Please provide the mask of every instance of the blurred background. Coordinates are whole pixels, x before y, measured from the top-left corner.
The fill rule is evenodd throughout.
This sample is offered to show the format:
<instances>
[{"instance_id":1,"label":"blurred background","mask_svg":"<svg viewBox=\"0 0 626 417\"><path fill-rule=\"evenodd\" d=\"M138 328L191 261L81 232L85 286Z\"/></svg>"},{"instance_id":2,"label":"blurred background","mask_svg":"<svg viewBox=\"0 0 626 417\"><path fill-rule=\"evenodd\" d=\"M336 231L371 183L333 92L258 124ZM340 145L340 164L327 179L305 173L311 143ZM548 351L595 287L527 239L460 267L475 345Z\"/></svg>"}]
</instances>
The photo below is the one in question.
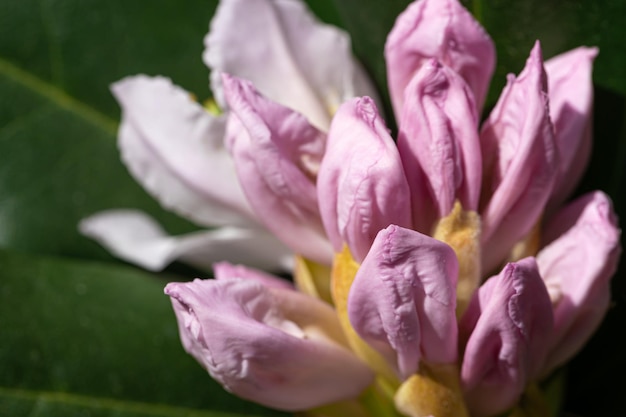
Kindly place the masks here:
<instances>
[{"instance_id":1,"label":"blurred background","mask_svg":"<svg viewBox=\"0 0 626 417\"><path fill-rule=\"evenodd\" d=\"M197 96L200 101L209 97L208 72L201 59L203 43L217 0L0 0L0 416L190 416L281 415L230 396L182 351L168 298L161 291L167 280L186 280L202 273L177 264L161 274L150 274L115 259L94 243L77 233L79 219L101 210L120 207L139 208L153 215L172 235L195 230L195 226L161 209L131 178L119 160L116 144L119 109L108 89L109 84L125 76L140 73L165 75ZM595 104L594 149L590 167L576 194L600 188L612 197L619 215L626 220L626 3L622 0L479 0L463 2L485 27L497 45L498 63L487 105L494 105L508 72L519 73L536 38L541 40L546 58L583 44L601 48L594 68ZM567 369L564 403L565 416L626 416L626 279L622 265L613 281L613 304L599 332ZM397 14L405 8L409 0L308 0L311 7L321 19L350 31L355 51L385 96L383 44Z\"/></svg>"}]
</instances>

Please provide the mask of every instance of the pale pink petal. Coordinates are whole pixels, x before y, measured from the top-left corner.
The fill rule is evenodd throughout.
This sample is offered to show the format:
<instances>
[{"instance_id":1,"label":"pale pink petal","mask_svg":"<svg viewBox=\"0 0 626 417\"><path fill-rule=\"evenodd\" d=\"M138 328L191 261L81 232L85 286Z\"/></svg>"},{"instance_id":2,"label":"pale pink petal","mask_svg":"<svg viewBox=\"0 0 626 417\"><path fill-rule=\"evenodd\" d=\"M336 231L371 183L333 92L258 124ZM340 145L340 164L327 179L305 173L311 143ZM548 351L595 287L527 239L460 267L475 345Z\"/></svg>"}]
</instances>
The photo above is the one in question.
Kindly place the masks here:
<instances>
[{"instance_id":1,"label":"pale pink petal","mask_svg":"<svg viewBox=\"0 0 626 417\"><path fill-rule=\"evenodd\" d=\"M480 144L477 131L478 121L473 96L467 85L457 73L433 59L425 61L405 90L405 102L402 112L398 145L409 183L412 188L412 200L414 212L414 222L419 224L418 219L427 216L430 210L419 210L426 205L434 203L437 218L445 217L450 213L456 201L460 201L464 210L477 210L479 201L482 176L482 161ZM425 199L422 190L414 191L415 185L419 185L422 174L425 178L431 198ZM423 174L415 168L419 166L423 169Z\"/></svg>"},{"instance_id":2,"label":"pale pink petal","mask_svg":"<svg viewBox=\"0 0 626 417\"><path fill-rule=\"evenodd\" d=\"M122 108L122 119L119 132L119 145L123 161L137 181L141 184L167 208L204 226L219 225L250 225L256 223L238 182L232 159L224 146L225 118L212 116L200 105L193 101L189 93L173 85L169 79L158 77L153 78L141 75L124 79L112 85L111 89Z\"/></svg>"},{"instance_id":3,"label":"pale pink petal","mask_svg":"<svg viewBox=\"0 0 626 417\"><path fill-rule=\"evenodd\" d=\"M591 133L593 96L592 71L593 62L598 52L597 48L580 47L546 61L545 68L547 74L550 105L550 115L554 125L556 142L560 156L560 167L558 177L549 204L551 211L563 202L574 189L585 171L591 152Z\"/></svg>"},{"instance_id":4,"label":"pale pink petal","mask_svg":"<svg viewBox=\"0 0 626 417\"><path fill-rule=\"evenodd\" d=\"M186 350L200 362L216 380L228 390L241 397L277 409L292 411L303 410L338 401L357 397L373 378L372 371L334 337L342 333L333 308L319 300L291 290L268 288L249 280L228 279L224 280L197 280L187 283L169 283L164 292L171 297L178 322L181 339Z\"/></svg>"},{"instance_id":5,"label":"pale pink petal","mask_svg":"<svg viewBox=\"0 0 626 417\"><path fill-rule=\"evenodd\" d=\"M404 90L414 75L429 58L435 58L461 75L465 80L474 94L478 109L482 108L488 89L490 80L495 67L495 49L492 41L481 26L457 0L420 0L412 3L397 19L395 25L389 35L385 47L385 54L389 87L395 114L400 118L404 100Z\"/></svg>"},{"instance_id":6,"label":"pale pink petal","mask_svg":"<svg viewBox=\"0 0 626 417\"><path fill-rule=\"evenodd\" d=\"M481 202L483 257L483 270L490 271L502 262L515 243L523 238L538 222L552 190L558 167L558 156L548 112L548 100L540 47L538 42L533 49L524 69L517 79L511 74L498 102L483 127L481 134L484 175Z\"/></svg>"},{"instance_id":7,"label":"pale pink petal","mask_svg":"<svg viewBox=\"0 0 626 417\"><path fill-rule=\"evenodd\" d=\"M472 300L460 324L460 337L462 343L467 341L461 371L461 378L466 400L473 416L491 416L503 412L515 404L528 383L537 377L546 355L553 326L552 308L546 288L539 274L535 258L526 258L518 262L507 264L500 274L491 278L482 285Z\"/></svg>"},{"instance_id":8,"label":"pale pink petal","mask_svg":"<svg viewBox=\"0 0 626 417\"><path fill-rule=\"evenodd\" d=\"M320 23L306 7L304 2L288 0L222 0L211 25L211 30L205 39L204 61L212 69L211 82L218 101L225 104L220 73L224 72L252 81L262 94L275 101L305 115L314 126L327 130L333 111L345 100L357 95L373 95L375 91L366 78L362 70L352 56L349 36L344 32L332 26Z\"/></svg>"},{"instance_id":9,"label":"pale pink petal","mask_svg":"<svg viewBox=\"0 0 626 417\"><path fill-rule=\"evenodd\" d=\"M325 147L325 135L307 122L303 116L258 94L251 83L224 74L224 91L232 111L229 122L228 141L235 163L239 179L250 204L266 227L297 253L321 263L330 263L332 259L332 248L326 237L319 214L315 179Z\"/></svg>"},{"instance_id":10,"label":"pale pink petal","mask_svg":"<svg viewBox=\"0 0 626 417\"><path fill-rule=\"evenodd\" d=\"M621 251L620 240L620 232L610 198L601 192L594 192L581 197L556 214L545 230L545 236L550 243L539 252L537 260L541 274L550 292L554 307L555 321L555 329L552 335L552 345L545 368L546 374L569 359L581 348L600 324L609 306L610 300L610 279L615 272Z\"/></svg>"},{"instance_id":11,"label":"pale pink petal","mask_svg":"<svg viewBox=\"0 0 626 417\"><path fill-rule=\"evenodd\" d=\"M293 264L291 251L265 230L228 227L207 231L200 231L179 236L169 236L152 218L141 212L133 210L110 210L95 214L81 221L79 227L81 233L95 240L117 257L147 269L157 271L163 269L170 263L177 260L208 270L214 262L225 260L243 263L262 269L286 271L290 270Z\"/></svg>"},{"instance_id":12,"label":"pale pink petal","mask_svg":"<svg viewBox=\"0 0 626 417\"><path fill-rule=\"evenodd\" d=\"M350 100L342 105L335 116L329 132L327 150L321 165L317 185L321 212L326 231L333 244L335 251L339 252L345 242L349 247L354 258L359 262L365 257L378 231L393 223L405 227L411 227L411 215L409 190L398 151L372 99L364 97Z\"/></svg>"},{"instance_id":13,"label":"pale pink petal","mask_svg":"<svg viewBox=\"0 0 626 417\"><path fill-rule=\"evenodd\" d=\"M348 312L351 323L360 336L386 358L404 380L417 371L421 360L431 363L454 363L457 357L456 287L458 264L454 251L444 243L412 230L400 228L394 225L380 232L376 238L371 250L359 269L351 288L348 301Z\"/></svg>"},{"instance_id":14,"label":"pale pink petal","mask_svg":"<svg viewBox=\"0 0 626 417\"><path fill-rule=\"evenodd\" d=\"M264 286L270 288L294 289L294 284L286 280L256 269L250 268L243 265L237 265L224 261L213 264L214 275L215 279L244 279L258 282Z\"/></svg>"}]
</instances>

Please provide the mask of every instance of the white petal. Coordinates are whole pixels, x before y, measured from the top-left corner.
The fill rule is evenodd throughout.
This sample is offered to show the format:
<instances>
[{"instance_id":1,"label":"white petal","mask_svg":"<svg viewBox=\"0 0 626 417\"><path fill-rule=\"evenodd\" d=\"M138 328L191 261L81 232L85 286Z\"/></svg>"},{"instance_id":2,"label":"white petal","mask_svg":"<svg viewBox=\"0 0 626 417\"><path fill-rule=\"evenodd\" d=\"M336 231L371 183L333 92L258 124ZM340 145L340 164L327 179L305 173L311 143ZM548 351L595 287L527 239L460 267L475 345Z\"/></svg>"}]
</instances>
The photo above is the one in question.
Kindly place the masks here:
<instances>
[{"instance_id":1,"label":"white petal","mask_svg":"<svg viewBox=\"0 0 626 417\"><path fill-rule=\"evenodd\" d=\"M219 104L225 104L221 87L220 71L252 81L261 93L273 100L303 114L317 127L324 130L328 128L330 116L343 101L357 95L375 96L375 91L352 56L349 35L334 27L320 23L311 13L302 2L290 0L229 0L221 2L211 25L211 30L205 39L204 61L212 70L212 87Z\"/></svg>"},{"instance_id":2,"label":"white petal","mask_svg":"<svg viewBox=\"0 0 626 417\"><path fill-rule=\"evenodd\" d=\"M169 79L161 77L153 78L141 75L124 79L112 85L111 90L122 106L122 121L119 132L119 145L123 160L135 178L139 182L167 208L204 226L233 224L240 225L257 224L238 183L232 159L223 145L226 118L212 116L197 103L193 101L189 93L173 85Z\"/></svg>"},{"instance_id":3,"label":"white petal","mask_svg":"<svg viewBox=\"0 0 626 417\"><path fill-rule=\"evenodd\" d=\"M168 236L165 232L152 218L141 212L134 210L111 210L98 213L81 221L79 228L81 233L97 241L112 253L120 258L150 270L160 270L176 259L203 269L211 268L214 262L226 260L235 263L240 263L266 270L290 270L292 263L290 251L270 234L261 230L228 227L207 231L200 231L179 236Z\"/></svg>"}]
</instances>

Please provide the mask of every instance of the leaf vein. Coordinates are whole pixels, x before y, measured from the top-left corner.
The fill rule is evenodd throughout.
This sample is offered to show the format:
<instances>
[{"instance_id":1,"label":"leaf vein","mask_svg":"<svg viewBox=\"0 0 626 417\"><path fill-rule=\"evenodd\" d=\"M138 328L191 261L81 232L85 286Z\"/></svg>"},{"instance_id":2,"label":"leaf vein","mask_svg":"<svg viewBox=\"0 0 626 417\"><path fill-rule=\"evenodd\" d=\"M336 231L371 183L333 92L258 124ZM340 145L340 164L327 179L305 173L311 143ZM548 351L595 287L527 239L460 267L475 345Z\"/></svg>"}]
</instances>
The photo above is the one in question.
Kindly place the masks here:
<instances>
[{"instance_id":1,"label":"leaf vein","mask_svg":"<svg viewBox=\"0 0 626 417\"><path fill-rule=\"evenodd\" d=\"M174 406L163 404L153 404L135 401L114 399L103 397L92 396L61 392L41 391L0 387L0 398L5 397L34 402L31 414L36 411L37 404L41 402L56 403L70 406L87 407L94 409L98 409L136 413L144 413L157 416L168 417L237 417L242 415L240 414L210 410L203 410ZM253 414L248 417L255 417Z\"/></svg>"},{"instance_id":2,"label":"leaf vein","mask_svg":"<svg viewBox=\"0 0 626 417\"><path fill-rule=\"evenodd\" d=\"M0 58L0 76L3 76L17 83L81 118L86 121L112 135L115 136L117 131L117 123L113 120L85 103L76 99L57 87L39 78L11 63L4 58Z\"/></svg>"}]
</instances>

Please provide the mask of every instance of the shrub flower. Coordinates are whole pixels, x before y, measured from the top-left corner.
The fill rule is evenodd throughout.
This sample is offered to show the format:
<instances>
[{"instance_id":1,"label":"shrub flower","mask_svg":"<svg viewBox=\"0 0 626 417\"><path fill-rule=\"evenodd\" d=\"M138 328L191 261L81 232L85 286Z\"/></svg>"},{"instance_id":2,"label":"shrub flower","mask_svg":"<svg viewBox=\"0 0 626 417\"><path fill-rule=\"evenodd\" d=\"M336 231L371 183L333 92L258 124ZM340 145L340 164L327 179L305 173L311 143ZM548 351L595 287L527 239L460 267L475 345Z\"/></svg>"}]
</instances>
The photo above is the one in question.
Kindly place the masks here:
<instances>
[{"instance_id":1,"label":"shrub flower","mask_svg":"<svg viewBox=\"0 0 626 417\"><path fill-rule=\"evenodd\" d=\"M609 197L597 190L567 202L590 154L592 96L591 71L596 48L580 47L544 62L539 41L535 44L521 73L509 76L498 101L481 125L480 117L495 64L494 42L457 0L416 0L398 18L385 46L389 89L399 132L394 140L379 111L370 87L350 55L346 34L315 21L299 1L223 0L213 22L204 58L212 69L211 82L223 115L212 116L164 79L134 78L113 86L125 112L119 139L130 168L164 203L207 223L253 231L251 259L273 259L252 266L289 266L288 253L293 253L294 284L256 269L223 261L214 265L215 279L168 284L164 292L171 297L183 345L229 392L270 407L315 416L489 417L550 415L538 384L567 362L585 343L602 320L610 301L610 282L620 255L619 230ZM208 162L219 168L213 178L197 177ZM210 138L220 149L205 154L199 145ZM194 139L191 145L172 139L174 130ZM192 188L206 199L180 199ZM147 248L127 239L130 253ZM175 122L183 112L198 124ZM184 237L171 247L174 254L187 243ZM85 228L98 234L92 218ZM255 224L237 223L242 214Z\"/></svg>"}]
</instances>

